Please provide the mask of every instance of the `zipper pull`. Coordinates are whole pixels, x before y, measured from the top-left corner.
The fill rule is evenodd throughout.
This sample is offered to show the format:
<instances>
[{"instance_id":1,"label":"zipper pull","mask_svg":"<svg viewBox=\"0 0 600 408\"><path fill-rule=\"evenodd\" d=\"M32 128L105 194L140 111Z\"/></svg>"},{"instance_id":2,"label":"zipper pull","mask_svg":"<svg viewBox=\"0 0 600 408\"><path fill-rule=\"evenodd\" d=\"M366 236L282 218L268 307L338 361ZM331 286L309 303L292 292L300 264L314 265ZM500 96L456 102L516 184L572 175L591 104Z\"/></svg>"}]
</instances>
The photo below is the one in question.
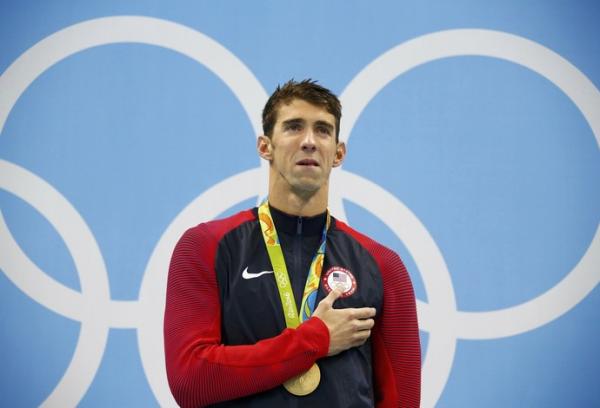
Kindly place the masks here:
<instances>
[{"instance_id":1,"label":"zipper pull","mask_svg":"<svg viewBox=\"0 0 600 408\"><path fill-rule=\"evenodd\" d=\"M302 231L302 217L298 217L297 224L297 235L301 235Z\"/></svg>"}]
</instances>

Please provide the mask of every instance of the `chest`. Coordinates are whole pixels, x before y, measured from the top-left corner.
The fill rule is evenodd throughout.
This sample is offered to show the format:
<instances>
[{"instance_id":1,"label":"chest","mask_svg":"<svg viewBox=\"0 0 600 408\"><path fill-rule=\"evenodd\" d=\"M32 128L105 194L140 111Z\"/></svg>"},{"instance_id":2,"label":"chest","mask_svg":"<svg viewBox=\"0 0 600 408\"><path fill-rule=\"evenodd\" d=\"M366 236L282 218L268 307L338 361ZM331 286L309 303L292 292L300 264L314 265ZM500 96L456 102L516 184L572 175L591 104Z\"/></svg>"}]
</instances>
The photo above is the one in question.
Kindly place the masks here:
<instances>
[{"instance_id":1,"label":"chest","mask_svg":"<svg viewBox=\"0 0 600 408\"><path fill-rule=\"evenodd\" d=\"M219 247L215 266L221 301L222 340L226 344L248 344L277 335L286 327L279 293L272 266L259 228L248 228L226 238ZM334 308L359 307L373 307L380 309L383 298L383 286L377 265L368 252L345 234L335 230L328 233L325 256L317 296L317 304L329 291L332 285L339 284L348 289L346 295L335 302ZM300 304L310 265L320 241L320 237L305 237L281 236L282 248L296 303L297 308Z\"/></svg>"}]
</instances>

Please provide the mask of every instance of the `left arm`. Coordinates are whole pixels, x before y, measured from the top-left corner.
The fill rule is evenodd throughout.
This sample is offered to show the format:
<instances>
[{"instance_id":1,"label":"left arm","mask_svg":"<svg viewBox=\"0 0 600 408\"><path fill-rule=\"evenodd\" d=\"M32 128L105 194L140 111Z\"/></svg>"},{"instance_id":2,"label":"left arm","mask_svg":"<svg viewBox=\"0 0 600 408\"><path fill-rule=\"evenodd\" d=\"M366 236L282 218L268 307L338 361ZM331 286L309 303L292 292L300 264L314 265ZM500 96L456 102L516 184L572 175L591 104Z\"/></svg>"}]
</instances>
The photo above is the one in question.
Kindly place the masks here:
<instances>
[{"instance_id":1,"label":"left arm","mask_svg":"<svg viewBox=\"0 0 600 408\"><path fill-rule=\"evenodd\" d=\"M383 281L383 307L372 333L375 398L377 407L419 407L420 401L421 375L421 364L420 343L414 292L411 281L406 269L397 254L389 250L384 250L378 259Z\"/></svg>"}]
</instances>

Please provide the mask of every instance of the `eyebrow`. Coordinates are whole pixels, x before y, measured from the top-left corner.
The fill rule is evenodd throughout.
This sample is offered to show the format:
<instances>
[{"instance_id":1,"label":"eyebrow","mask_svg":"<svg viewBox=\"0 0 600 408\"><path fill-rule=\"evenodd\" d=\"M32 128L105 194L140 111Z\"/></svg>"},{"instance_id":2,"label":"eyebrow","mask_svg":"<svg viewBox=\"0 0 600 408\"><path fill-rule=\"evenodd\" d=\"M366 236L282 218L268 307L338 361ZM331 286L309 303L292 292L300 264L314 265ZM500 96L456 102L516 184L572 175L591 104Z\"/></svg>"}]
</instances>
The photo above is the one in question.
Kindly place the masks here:
<instances>
[{"instance_id":1,"label":"eyebrow","mask_svg":"<svg viewBox=\"0 0 600 408\"><path fill-rule=\"evenodd\" d=\"M306 120L301 118L293 118L283 121L282 124L284 126L297 124L301 124L304 125L306 122ZM317 126L321 126L326 127L329 131L333 132L335 128L331 123L321 120L319 120L315 122L316 127Z\"/></svg>"},{"instance_id":2,"label":"eyebrow","mask_svg":"<svg viewBox=\"0 0 600 408\"><path fill-rule=\"evenodd\" d=\"M282 125L287 126L285 125L301 124L305 124L306 121L304 119L298 118L291 118L293 119L289 119L282 122Z\"/></svg>"}]
</instances>

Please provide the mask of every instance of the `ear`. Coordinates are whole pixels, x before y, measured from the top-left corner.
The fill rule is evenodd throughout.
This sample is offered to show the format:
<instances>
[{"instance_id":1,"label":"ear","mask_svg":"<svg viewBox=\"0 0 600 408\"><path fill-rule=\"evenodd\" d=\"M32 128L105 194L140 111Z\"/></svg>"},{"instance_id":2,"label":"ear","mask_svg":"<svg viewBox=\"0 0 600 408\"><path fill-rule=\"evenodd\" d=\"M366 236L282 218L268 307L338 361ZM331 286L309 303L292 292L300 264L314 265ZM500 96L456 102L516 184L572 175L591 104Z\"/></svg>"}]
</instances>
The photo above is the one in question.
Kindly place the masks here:
<instances>
[{"instance_id":1,"label":"ear","mask_svg":"<svg viewBox=\"0 0 600 408\"><path fill-rule=\"evenodd\" d=\"M272 151L273 150L272 143L270 138L264 135L260 135L257 140L257 151L260 157L268 161L271 161L273 156Z\"/></svg>"},{"instance_id":2,"label":"ear","mask_svg":"<svg viewBox=\"0 0 600 408\"><path fill-rule=\"evenodd\" d=\"M335 156L333 162L333 167L337 167L341 165L346 155L346 147L344 142L339 142L336 149Z\"/></svg>"}]
</instances>

